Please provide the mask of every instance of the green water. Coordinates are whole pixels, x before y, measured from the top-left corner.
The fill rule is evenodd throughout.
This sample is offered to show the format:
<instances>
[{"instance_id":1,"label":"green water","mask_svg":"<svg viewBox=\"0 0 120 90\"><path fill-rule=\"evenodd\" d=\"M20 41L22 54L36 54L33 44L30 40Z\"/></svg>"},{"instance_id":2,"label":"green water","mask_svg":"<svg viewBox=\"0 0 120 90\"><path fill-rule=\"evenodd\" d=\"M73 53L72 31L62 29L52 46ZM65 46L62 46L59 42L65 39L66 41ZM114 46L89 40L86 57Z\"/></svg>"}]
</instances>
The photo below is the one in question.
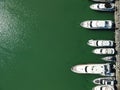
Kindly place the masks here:
<instances>
[{"instance_id":1,"label":"green water","mask_svg":"<svg viewBox=\"0 0 120 90\"><path fill-rule=\"evenodd\" d=\"M114 40L114 31L93 31L85 29L79 26L79 23L85 20L96 19L109 19L113 20L113 13L106 13L93 11L89 9L89 5L93 3L89 0L0 0L0 90L91 90L94 85L91 81L100 75L80 75L73 73L70 69L73 65L87 63L102 63L104 62L100 59L102 56L92 54L91 52L94 48L88 46L86 43L89 39L110 39Z\"/></svg>"}]
</instances>

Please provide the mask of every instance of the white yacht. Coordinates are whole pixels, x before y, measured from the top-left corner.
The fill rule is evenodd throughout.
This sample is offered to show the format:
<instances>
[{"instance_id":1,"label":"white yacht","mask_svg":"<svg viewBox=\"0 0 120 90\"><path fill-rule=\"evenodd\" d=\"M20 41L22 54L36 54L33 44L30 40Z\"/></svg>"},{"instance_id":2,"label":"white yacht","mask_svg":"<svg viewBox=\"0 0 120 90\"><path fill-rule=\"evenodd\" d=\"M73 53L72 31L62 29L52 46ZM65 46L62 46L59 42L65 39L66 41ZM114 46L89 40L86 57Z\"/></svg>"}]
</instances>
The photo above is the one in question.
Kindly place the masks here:
<instances>
[{"instance_id":1,"label":"white yacht","mask_svg":"<svg viewBox=\"0 0 120 90\"><path fill-rule=\"evenodd\" d=\"M96 40L90 39L92 40L88 40L87 44L94 47L110 47L114 46L114 41L110 40Z\"/></svg>"},{"instance_id":2,"label":"white yacht","mask_svg":"<svg viewBox=\"0 0 120 90\"><path fill-rule=\"evenodd\" d=\"M103 11L114 11L115 7L114 3L97 3L90 5L90 7L92 10Z\"/></svg>"},{"instance_id":3,"label":"white yacht","mask_svg":"<svg viewBox=\"0 0 120 90\"><path fill-rule=\"evenodd\" d=\"M115 77L100 77L102 78L97 78L93 80L94 85L95 84L108 85L115 85L116 83Z\"/></svg>"},{"instance_id":4,"label":"white yacht","mask_svg":"<svg viewBox=\"0 0 120 90\"><path fill-rule=\"evenodd\" d=\"M92 90L115 90L114 86L110 85L97 85L99 86L95 86Z\"/></svg>"},{"instance_id":5,"label":"white yacht","mask_svg":"<svg viewBox=\"0 0 120 90\"><path fill-rule=\"evenodd\" d=\"M105 56L107 57L103 57L102 60L107 61L115 61L116 59L116 57L114 56Z\"/></svg>"},{"instance_id":6,"label":"white yacht","mask_svg":"<svg viewBox=\"0 0 120 90\"><path fill-rule=\"evenodd\" d=\"M110 63L106 63L104 64L88 64L76 65L71 68L72 71L76 73L83 74L99 74L103 76L113 76L116 74L113 72L113 68L114 68Z\"/></svg>"},{"instance_id":7,"label":"white yacht","mask_svg":"<svg viewBox=\"0 0 120 90\"><path fill-rule=\"evenodd\" d=\"M80 22L80 26L81 26L88 29L112 29L114 27L114 23L110 20L88 20L86 21L85 21L81 23Z\"/></svg>"},{"instance_id":8,"label":"white yacht","mask_svg":"<svg viewBox=\"0 0 120 90\"><path fill-rule=\"evenodd\" d=\"M93 0L91 1L100 2L113 2L115 0Z\"/></svg>"},{"instance_id":9,"label":"white yacht","mask_svg":"<svg viewBox=\"0 0 120 90\"><path fill-rule=\"evenodd\" d=\"M104 54L108 55L107 54L113 55L111 54L115 54L115 49L113 48L96 48L98 49L94 49L92 52L96 54L100 54L103 55L101 54L106 55Z\"/></svg>"}]
</instances>

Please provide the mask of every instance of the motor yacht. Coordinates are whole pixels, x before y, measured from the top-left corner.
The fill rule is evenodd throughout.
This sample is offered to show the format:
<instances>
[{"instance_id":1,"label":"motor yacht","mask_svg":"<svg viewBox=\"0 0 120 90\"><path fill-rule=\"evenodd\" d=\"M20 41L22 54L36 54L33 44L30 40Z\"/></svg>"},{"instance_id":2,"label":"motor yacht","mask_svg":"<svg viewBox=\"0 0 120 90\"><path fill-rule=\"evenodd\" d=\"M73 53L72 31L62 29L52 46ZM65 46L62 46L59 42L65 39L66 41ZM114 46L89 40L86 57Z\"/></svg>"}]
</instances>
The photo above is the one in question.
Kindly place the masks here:
<instances>
[{"instance_id":1,"label":"motor yacht","mask_svg":"<svg viewBox=\"0 0 120 90\"><path fill-rule=\"evenodd\" d=\"M115 90L114 86L110 85L97 85L99 86L95 86L92 90Z\"/></svg>"},{"instance_id":2,"label":"motor yacht","mask_svg":"<svg viewBox=\"0 0 120 90\"><path fill-rule=\"evenodd\" d=\"M114 2L114 0L93 0L91 1L100 2Z\"/></svg>"},{"instance_id":3,"label":"motor yacht","mask_svg":"<svg viewBox=\"0 0 120 90\"><path fill-rule=\"evenodd\" d=\"M116 61L116 57L114 56L105 56L107 57L103 57L102 60L107 61Z\"/></svg>"},{"instance_id":4,"label":"motor yacht","mask_svg":"<svg viewBox=\"0 0 120 90\"><path fill-rule=\"evenodd\" d=\"M80 22L80 26L81 26L88 29L112 29L114 27L114 23L110 20L88 20L86 21L85 21L81 23Z\"/></svg>"},{"instance_id":5,"label":"motor yacht","mask_svg":"<svg viewBox=\"0 0 120 90\"><path fill-rule=\"evenodd\" d=\"M87 44L90 46L97 47L113 47L114 45L114 41L110 40L96 40L90 39L92 40L88 40Z\"/></svg>"},{"instance_id":6,"label":"motor yacht","mask_svg":"<svg viewBox=\"0 0 120 90\"><path fill-rule=\"evenodd\" d=\"M115 85L116 83L115 77L100 77L102 78L97 78L93 80L94 85L95 84L108 85Z\"/></svg>"},{"instance_id":7,"label":"motor yacht","mask_svg":"<svg viewBox=\"0 0 120 90\"><path fill-rule=\"evenodd\" d=\"M104 76L114 76L115 74L113 70L114 69L113 65L109 64L111 63L106 63L104 64L86 64L76 65L71 68L72 71L79 74L98 74Z\"/></svg>"},{"instance_id":8,"label":"motor yacht","mask_svg":"<svg viewBox=\"0 0 120 90\"><path fill-rule=\"evenodd\" d=\"M94 49L92 52L96 54L99 54L104 55L111 54L109 55L115 54L115 49L113 48L96 48L98 49Z\"/></svg>"},{"instance_id":9,"label":"motor yacht","mask_svg":"<svg viewBox=\"0 0 120 90\"><path fill-rule=\"evenodd\" d=\"M114 3L97 3L90 5L90 7L92 10L103 11L114 11L115 7Z\"/></svg>"}]
</instances>

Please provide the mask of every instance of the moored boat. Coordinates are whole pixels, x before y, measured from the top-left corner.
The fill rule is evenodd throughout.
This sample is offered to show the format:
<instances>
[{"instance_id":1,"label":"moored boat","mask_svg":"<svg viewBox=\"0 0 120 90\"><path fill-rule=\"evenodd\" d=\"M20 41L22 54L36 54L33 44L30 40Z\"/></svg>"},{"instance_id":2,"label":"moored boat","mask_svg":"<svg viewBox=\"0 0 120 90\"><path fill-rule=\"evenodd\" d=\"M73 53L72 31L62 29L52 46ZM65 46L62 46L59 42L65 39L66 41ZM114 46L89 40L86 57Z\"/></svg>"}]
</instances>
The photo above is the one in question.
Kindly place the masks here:
<instances>
[{"instance_id":1,"label":"moored boat","mask_svg":"<svg viewBox=\"0 0 120 90\"><path fill-rule=\"evenodd\" d=\"M97 3L90 5L90 7L92 10L103 11L114 11L115 7L114 3Z\"/></svg>"},{"instance_id":2,"label":"moored boat","mask_svg":"<svg viewBox=\"0 0 120 90\"><path fill-rule=\"evenodd\" d=\"M116 83L115 77L100 77L102 78L97 78L93 80L94 85L95 84L108 85L115 85Z\"/></svg>"},{"instance_id":3,"label":"moored boat","mask_svg":"<svg viewBox=\"0 0 120 90\"><path fill-rule=\"evenodd\" d=\"M72 71L79 74L99 74L103 76L114 76L115 72L114 74L113 67L114 69L113 65L110 64L110 63L107 63L103 64L88 64L76 65L71 68Z\"/></svg>"},{"instance_id":4,"label":"moored boat","mask_svg":"<svg viewBox=\"0 0 120 90\"><path fill-rule=\"evenodd\" d=\"M100 85L96 86L93 88L91 89L94 90L115 90L114 86L110 85Z\"/></svg>"},{"instance_id":5,"label":"moored boat","mask_svg":"<svg viewBox=\"0 0 120 90\"><path fill-rule=\"evenodd\" d=\"M86 21L85 21L81 23L80 22L80 26L81 26L88 29L110 29L114 28L114 23L110 20L88 20Z\"/></svg>"},{"instance_id":6,"label":"moored boat","mask_svg":"<svg viewBox=\"0 0 120 90\"><path fill-rule=\"evenodd\" d=\"M92 40L88 40L87 44L90 46L97 47L113 47L114 45L114 41L110 40L96 40L90 39Z\"/></svg>"},{"instance_id":7,"label":"moored boat","mask_svg":"<svg viewBox=\"0 0 120 90\"><path fill-rule=\"evenodd\" d=\"M102 60L107 61L115 61L116 59L116 57L114 56L105 56L107 57L103 57Z\"/></svg>"},{"instance_id":8,"label":"moored boat","mask_svg":"<svg viewBox=\"0 0 120 90\"><path fill-rule=\"evenodd\" d=\"M91 1L100 2L113 2L115 0L93 0Z\"/></svg>"},{"instance_id":9,"label":"moored boat","mask_svg":"<svg viewBox=\"0 0 120 90\"><path fill-rule=\"evenodd\" d=\"M96 48L98 49L94 49L92 52L96 54L105 55L109 54L112 55L116 53L114 52L116 52L114 48Z\"/></svg>"}]
</instances>

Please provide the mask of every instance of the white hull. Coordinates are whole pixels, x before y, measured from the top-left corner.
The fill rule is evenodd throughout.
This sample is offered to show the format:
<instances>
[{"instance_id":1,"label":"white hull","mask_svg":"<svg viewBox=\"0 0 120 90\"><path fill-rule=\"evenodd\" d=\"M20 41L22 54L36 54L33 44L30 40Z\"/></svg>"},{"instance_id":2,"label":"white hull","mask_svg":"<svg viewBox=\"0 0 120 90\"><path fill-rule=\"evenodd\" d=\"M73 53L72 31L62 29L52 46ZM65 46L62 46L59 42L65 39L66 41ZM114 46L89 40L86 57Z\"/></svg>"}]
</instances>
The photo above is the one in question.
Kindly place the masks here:
<instances>
[{"instance_id":1,"label":"white hull","mask_svg":"<svg viewBox=\"0 0 120 90\"><path fill-rule=\"evenodd\" d=\"M94 85L95 84L108 85L113 85L117 82L116 81L114 77L104 77L100 78L97 78L93 80Z\"/></svg>"},{"instance_id":2,"label":"white hull","mask_svg":"<svg viewBox=\"0 0 120 90\"><path fill-rule=\"evenodd\" d=\"M115 90L114 86L110 85L97 85L99 86L95 86L92 90Z\"/></svg>"},{"instance_id":3,"label":"white hull","mask_svg":"<svg viewBox=\"0 0 120 90\"><path fill-rule=\"evenodd\" d=\"M90 7L92 10L103 11L114 11L115 7L116 6L112 3L107 4L103 3L98 3L90 5Z\"/></svg>"},{"instance_id":4,"label":"white hull","mask_svg":"<svg viewBox=\"0 0 120 90\"><path fill-rule=\"evenodd\" d=\"M110 2L108 3L115 1L113 0L93 0L91 1L100 2Z\"/></svg>"},{"instance_id":5,"label":"white hull","mask_svg":"<svg viewBox=\"0 0 120 90\"><path fill-rule=\"evenodd\" d=\"M90 39L92 40L88 40L87 44L90 46L95 47L113 47L114 45L114 41L110 40L96 40Z\"/></svg>"},{"instance_id":6,"label":"white hull","mask_svg":"<svg viewBox=\"0 0 120 90\"><path fill-rule=\"evenodd\" d=\"M112 64L106 63L104 64L85 64L73 66L71 69L73 72L81 74L99 74L103 76L114 76L114 72L111 72L113 68L111 65Z\"/></svg>"},{"instance_id":7,"label":"white hull","mask_svg":"<svg viewBox=\"0 0 120 90\"><path fill-rule=\"evenodd\" d=\"M103 57L102 60L107 61L115 61L117 59L113 56L106 56L108 57Z\"/></svg>"},{"instance_id":8,"label":"white hull","mask_svg":"<svg viewBox=\"0 0 120 90\"><path fill-rule=\"evenodd\" d=\"M112 29L113 27L113 22L110 20L87 20L89 21L85 21L81 23L80 22L80 26L81 26L88 29Z\"/></svg>"},{"instance_id":9,"label":"white hull","mask_svg":"<svg viewBox=\"0 0 120 90\"><path fill-rule=\"evenodd\" d=\"M115 49L113 48L96 48L98 49L94 49L92 52L96 54L105 55L111 55L115 54Z\"/></svg>"}]
</instances>

